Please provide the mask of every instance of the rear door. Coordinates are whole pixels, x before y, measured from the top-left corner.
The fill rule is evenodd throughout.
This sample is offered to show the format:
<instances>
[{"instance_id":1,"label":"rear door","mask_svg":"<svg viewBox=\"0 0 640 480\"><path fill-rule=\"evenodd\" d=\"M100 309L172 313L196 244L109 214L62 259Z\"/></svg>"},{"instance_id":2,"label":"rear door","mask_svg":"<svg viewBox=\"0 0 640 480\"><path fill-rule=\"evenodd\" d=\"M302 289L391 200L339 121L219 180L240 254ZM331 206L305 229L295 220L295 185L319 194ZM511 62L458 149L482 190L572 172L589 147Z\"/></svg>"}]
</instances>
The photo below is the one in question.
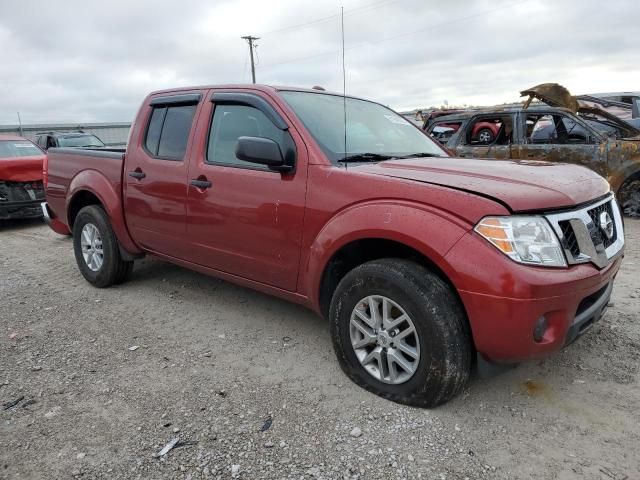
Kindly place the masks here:
<instances>
[{"instance_id":1,"label":"rear door","mask_svg":"<svg viewBox=\"0 0 640 480\"><path fill-rule=\"evenodd\" d=\"M189 181L187 211L187 237L191 245L188 258L194 263L290 291L296 291L304 212L307 171L307 151L302 139L286 120L284 113L256 93L221 92L212 94L212 100L205 101L197 134L198 146L193 155L189 173ZM293 172L281 173L260 165L239 160L234 153L240 136L266 137L277 142L284 153L293 147L296 157L296 166Z\"/></svg>"},{"instance_id":2,"label":"rear door","mask_svg":"<svg viewBox=\"0 0 640 480\"><path fill-rule=\"evenodd\" d=\"M485 114L474 116L463 126L463 130L456 135L457 143L454 148L456 153L459 157L511 159L516 134L514 130L516 125L514 113L497 113L495 114Z\"/></svg>"},{"instance_id":3,"label":"rear door","mask_svg":"<svg viewBox=\"0 0 640 480\"><path fill-rule=\"evenodd\" d=\"M128 227L136 241L146 249L178 258L185 258L186 244L185 240L188 161L191 149L191 133L201 102L202 94L197 92L152 97L139 116L137 121L145 123L139 129L136 138L132 138L126 157L123 176L126 218Z\"/></svg>"}]
</instances>

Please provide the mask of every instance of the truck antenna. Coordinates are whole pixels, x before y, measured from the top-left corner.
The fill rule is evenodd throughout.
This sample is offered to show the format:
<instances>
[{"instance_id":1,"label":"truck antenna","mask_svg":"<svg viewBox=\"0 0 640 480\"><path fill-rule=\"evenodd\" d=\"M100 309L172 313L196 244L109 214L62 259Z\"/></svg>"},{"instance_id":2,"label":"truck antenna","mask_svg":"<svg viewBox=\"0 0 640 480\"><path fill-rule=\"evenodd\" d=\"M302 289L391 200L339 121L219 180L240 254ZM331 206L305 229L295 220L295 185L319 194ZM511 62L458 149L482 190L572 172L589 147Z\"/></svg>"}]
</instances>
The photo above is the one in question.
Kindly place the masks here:
<instances>
[{"instance_id":1,"label":"truck antenna","mask_svg":"<svg viewBox=\"0 0 640 480\"><path fill-rule=\"evenodd\" d=\"M343 85L343 109L344 131L344 158L348 157L347 156L347 123L346 100L346 81L345 58L345 47L344 24L344 8L342 5L341 10L341 28L342 50L342 63ZM345 170L347 167L347 162L345 162Z\"/></svg>"}]
</instances>

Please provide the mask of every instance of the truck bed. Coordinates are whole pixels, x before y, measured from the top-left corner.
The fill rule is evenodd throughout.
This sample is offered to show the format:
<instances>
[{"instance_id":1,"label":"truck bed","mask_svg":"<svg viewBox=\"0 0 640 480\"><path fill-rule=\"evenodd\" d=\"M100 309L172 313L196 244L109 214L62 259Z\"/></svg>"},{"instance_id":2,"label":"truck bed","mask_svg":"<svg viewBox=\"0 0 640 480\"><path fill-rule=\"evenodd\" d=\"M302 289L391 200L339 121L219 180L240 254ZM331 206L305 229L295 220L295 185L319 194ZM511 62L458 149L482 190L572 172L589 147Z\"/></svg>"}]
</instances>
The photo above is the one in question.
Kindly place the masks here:
<instances>
[{"instance_id":1,"label":"truck bed","mask_svg":"<svg viewBox=\"0 0 640 480\"><path fill-rule=\"evenodd\" d=\"M125 150L112 148L108 149L74 148L50 148L48 152L48 176L47 191L49 207L57 218L66 224L66 199L71 198L74 180L80 176L91 176L97 178L110 184L115 192L121 192L122 186L122 175ZM87 182L83 180L82 184L86 188Z\"/></svg>"}]
</instances>

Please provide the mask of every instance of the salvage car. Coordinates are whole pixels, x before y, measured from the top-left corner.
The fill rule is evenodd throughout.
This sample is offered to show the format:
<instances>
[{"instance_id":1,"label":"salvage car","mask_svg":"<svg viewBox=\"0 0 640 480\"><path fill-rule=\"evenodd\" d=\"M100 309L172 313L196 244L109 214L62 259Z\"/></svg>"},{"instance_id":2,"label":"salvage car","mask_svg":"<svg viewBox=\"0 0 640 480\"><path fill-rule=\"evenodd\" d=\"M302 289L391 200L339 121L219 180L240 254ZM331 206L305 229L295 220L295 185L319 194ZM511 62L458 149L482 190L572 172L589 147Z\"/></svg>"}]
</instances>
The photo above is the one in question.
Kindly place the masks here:
<instances>
[{"instance_id":1,"label":"salvage car","mask_svg":"<svg viewBox=\"0 0 640 480\"><path fill-rule=\"evenodd\" d=\"M19 218L35 218L42 217L41 204L44 199L44 192L42 180L43 164L45 153L30 141L19 136L5 135L0 135L0 220Z\"/></svg>"},{"instance_id":2,"label":"salvage car","mask_svg":"<svg viewBox=\"0 0 640 480\"><path fill-rule=\"evenodd\" d=\"M106 146L103 141L95 135L80 130L71 132L68 131L64 132L43 132L36 134L36 142L40 148L46 151L50 148L65 147L81 147L102 148Z\"/></svg>"},{"instance_id":3,"label":"salvage car","mask_svg":"<svg viewBox=\"0 0 640 480\"><path fill-rule=\"evenodd\" d=\"M445 146L461 157L508 159L526 161L535 160L574 163L586 166L606 178L616 194L625 214L640 217L640 130L611 114L596 107L582 105L564 89L556 84L545 84L522 92L531 97L524 105L513 107L500 107L464 112L453 115L439 117L424 124L424 130L435 137L442 138L436 127L454 128L456 132L446 139ZM486 124L488 121L501 125L501 130L489 144L479 141L475 135L478 124ZM531 98L539 98L547 104L531 104Z\"/></svg>"},{"instance_id":4,"label":"salvage car","mask_svg":"<svg viewBox=\"0 0 640 480\"><path fill-rule=\"evenodd\" d=\"M126 153L86 149L50 149L45 179L47 219L58 233L72 233L75 257L80 273L94 287L107 287L127 280L138 257L149 255L306 306L329 320L333 344L341 368L355 383L389 400L428 408L450 400L464 388L474 364L510 363L547 356L571 343L603 316L622 260L625 242L621 213L607 182L591 170L575 165L451 158L445 149L401 115L378 103L317 90L240 85L173 89L155 92L146 97L134 121Z\"/></svg>"}]
</instances>

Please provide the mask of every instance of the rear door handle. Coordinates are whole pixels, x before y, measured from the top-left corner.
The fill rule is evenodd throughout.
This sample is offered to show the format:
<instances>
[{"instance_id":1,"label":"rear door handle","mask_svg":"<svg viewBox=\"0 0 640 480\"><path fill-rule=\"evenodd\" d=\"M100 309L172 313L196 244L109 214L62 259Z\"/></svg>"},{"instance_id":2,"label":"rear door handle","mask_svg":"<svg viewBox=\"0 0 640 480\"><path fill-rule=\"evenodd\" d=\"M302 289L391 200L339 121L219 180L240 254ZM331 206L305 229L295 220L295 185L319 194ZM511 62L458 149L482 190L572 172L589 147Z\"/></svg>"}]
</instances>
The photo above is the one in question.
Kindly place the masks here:
<instances>
[{"instance_id":1,"label":"rear door handle","mask_svg":"<svg viewBox=\"0 0 640 480\"><path fill-rule=\"evenodd\" d=\"M140 180L146 177L146 174L140 170L136 170L134 171L128 172L128 174L129 176L134 178Z\"/></svg>"},{"instance_id":2,"label":"rear door handle","mask_svg":"<svg viewBox=\"0 0 640 480\"><path fill-rule=\"evenodd\" d=\"M198 179L194 179L190 181L191 185L201 189L207 189L212 187L212 182L211 182L207 180Z\"/></svg>"}]
</instances>

